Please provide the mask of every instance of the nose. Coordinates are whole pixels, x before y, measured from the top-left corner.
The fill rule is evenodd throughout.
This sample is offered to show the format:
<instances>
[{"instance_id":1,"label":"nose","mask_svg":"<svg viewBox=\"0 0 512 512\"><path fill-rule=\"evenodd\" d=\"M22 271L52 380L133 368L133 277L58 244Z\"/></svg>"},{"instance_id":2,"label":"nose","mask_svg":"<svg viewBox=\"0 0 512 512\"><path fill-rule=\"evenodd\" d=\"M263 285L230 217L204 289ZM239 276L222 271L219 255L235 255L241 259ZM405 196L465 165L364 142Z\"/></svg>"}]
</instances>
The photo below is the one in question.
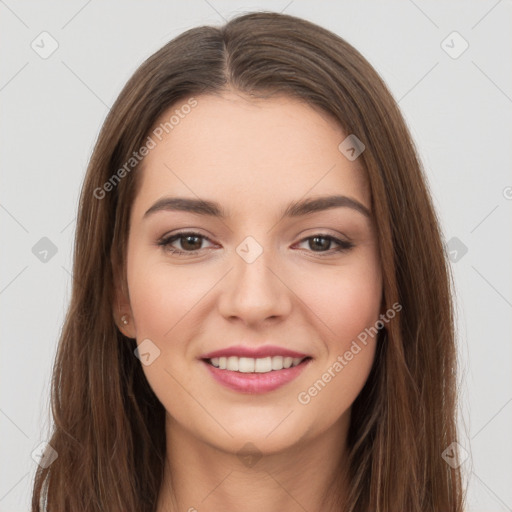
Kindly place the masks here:
<instances>
[{"instance_id":1,"label":"nose","mask_svg":"<svg viewBox=\"0 0 512 512\"><path fill-rule=\"evenodd\" d=\"M244 259L236 251L233 256L233 268L223 281L218 306L219 313L228 320L238 319L248 325L256 325L270 319L274 320L286 317L291 312L293 293L272 256L270 250L264 250L254 261Z\"/></svg>"}]
</instances>

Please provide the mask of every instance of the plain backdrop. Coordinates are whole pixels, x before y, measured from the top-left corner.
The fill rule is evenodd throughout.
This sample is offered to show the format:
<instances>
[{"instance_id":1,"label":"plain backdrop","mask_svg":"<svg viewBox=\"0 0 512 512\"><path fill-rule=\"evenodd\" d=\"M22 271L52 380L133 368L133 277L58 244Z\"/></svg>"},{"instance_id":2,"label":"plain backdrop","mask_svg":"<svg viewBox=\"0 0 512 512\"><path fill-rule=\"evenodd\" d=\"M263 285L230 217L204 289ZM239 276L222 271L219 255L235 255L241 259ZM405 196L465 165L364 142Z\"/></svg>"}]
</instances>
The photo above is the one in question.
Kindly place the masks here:
<instances>
[{"instance_id":1,"label":"plain backdrop","mask_svg":"<svg viewBox=\"0 0 512 512\"><path fill-rule=\"evenodd\" d=\"M512 344L512 269L512 3L508 1L439 2L431 1L283 1L251 2L211 0L178 1L27 1L1 0L0 5L0 48L1 162L0 209L1 236L0 275L1 341L0 374L0 511L28 511L36 463L30 454L47 438L51 368L71 288L71 258L78 195L90 154L105 116L124 84L143 60L181 32L202 24L220 25L237 14L257 10L281 11L308 19L339 34L358 49L380 73L398 102L422 157L450 255L457 289L458 339L461 368L460 442L469 455L462 465L468 483L468 512L512 511Z\"/></svg>"}]
</instances>

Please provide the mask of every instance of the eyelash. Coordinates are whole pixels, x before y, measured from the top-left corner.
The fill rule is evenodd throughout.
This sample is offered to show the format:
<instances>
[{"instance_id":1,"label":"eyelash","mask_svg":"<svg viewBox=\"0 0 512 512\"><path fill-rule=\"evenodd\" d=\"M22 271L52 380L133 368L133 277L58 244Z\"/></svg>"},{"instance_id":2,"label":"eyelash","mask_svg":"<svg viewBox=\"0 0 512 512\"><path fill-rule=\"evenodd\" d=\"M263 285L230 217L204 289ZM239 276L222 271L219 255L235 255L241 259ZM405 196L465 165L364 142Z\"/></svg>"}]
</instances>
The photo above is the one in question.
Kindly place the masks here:
<instances>
[{"instance_id":1,"label":"eyelash","mask_svg":"<svg viewBox=\"0 0 512 512\"><path fill-rule=\"evenodd\" d=\"M163 247L164 249L172 254L181 255L197 255L202 249L191 251L184 251L170 246L170 244L179 239L188 236L198 237L211 242L210 238L195 232L182 232L166 237L164 237L157 242L157 245ZM347 252L355 246L352 242L344 241L330 235L319 233L305 238L300 241L301 243L315 238L322 238L338 244L337 248L326 251L307 251L317 254L321 257L331 255L334 253L340 253Z\"/></svg>"}]
</instances>

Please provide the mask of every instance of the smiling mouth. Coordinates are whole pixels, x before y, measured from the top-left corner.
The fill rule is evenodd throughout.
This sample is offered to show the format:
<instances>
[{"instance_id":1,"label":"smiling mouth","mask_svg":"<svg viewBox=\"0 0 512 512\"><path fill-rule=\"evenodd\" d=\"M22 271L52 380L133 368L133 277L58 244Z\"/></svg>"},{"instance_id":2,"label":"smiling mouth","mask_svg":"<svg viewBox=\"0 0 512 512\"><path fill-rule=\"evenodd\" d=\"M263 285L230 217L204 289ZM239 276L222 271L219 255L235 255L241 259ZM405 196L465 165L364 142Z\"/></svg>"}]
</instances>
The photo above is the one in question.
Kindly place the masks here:
<instances>
[{"instance_id":1,"label":"smiling mouth","mask_svg":"<svg viewBox=\"0 0 512 512\"><path fill-rule=\"evenodd\" d=\"M228 357L216 357L209 359L204 359L204 361L218 369L238 372L243 373L269 373L295 367L306 361L311 359L311 357L298 358L294 358L286 356L276 356L260 358L230 356Z\"/></svg>"}]
</instances>

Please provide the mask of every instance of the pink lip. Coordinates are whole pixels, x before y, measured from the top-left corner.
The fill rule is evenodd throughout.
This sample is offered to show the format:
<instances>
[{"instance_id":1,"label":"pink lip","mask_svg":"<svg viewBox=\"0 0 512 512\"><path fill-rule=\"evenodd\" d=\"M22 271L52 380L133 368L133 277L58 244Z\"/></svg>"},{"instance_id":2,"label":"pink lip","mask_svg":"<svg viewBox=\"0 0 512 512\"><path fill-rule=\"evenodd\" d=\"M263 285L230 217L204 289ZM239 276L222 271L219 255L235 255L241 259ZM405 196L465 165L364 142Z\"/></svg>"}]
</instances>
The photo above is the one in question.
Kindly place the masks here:
<instances>
[{"instance_id":1,"label":"pink lip","mask_svg":"<svg viewBox=\"0 0 512 512\"><path fill-rule=\"evenodd\" d=\"M203 363L218 382L231 389L240 392L255 394L268 392L278 388L297 378L304 369L310 363L311 359L306 359L297 366L265 373L243 373L235 371L225 370L215 367L204 360Z\"/></svg>"},{"instance_id":2,"label":"pink lip","mask_svg":"<svg viewBox=\"0 0 512 512\"><path fill-rule=\"evenodd\" d=\"M248 347L239 345L208 353L200 356L199 359L211 359L217 357L225 357L234 356L241 357L260 358L278 356L280 355L285 357L300 358L308 357L308 354L300 353L272 345L268 345L259 347Z\"/></svg>"}]
</instances>

